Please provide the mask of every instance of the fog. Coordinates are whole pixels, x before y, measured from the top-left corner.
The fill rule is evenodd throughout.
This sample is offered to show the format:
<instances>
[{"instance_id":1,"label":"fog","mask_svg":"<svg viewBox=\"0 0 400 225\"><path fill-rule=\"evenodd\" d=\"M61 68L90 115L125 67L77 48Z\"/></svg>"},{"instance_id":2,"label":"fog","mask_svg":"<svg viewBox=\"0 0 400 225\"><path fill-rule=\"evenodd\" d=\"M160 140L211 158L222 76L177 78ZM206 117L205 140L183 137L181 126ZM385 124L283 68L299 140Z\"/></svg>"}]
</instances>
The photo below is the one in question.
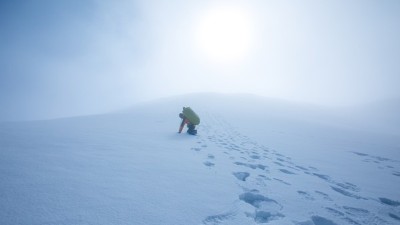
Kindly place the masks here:
<instances>
[{"instance_id":1,"label":"fog","mask_svg":"<svg viewBox=\"0 0 400 225\"><path fill-rule=\"evenodd\" d=\"M331 107L350 107L400 98L398 87L400 83L400 1L395 1L254 1L123 1L79 0L62 1L39 0L35 1L0 1L0 121L42 119L99 113L103 113L128 107L136 103L159 98L197 92L243 93ZM246 15L247 24L245 30L248 40L245 51L233 60L215 60L204 52L199 39L199 28L208 12L216 8L232 8ZM224 37L228 41L232 38Z\"/></svg>"}]
</instances>

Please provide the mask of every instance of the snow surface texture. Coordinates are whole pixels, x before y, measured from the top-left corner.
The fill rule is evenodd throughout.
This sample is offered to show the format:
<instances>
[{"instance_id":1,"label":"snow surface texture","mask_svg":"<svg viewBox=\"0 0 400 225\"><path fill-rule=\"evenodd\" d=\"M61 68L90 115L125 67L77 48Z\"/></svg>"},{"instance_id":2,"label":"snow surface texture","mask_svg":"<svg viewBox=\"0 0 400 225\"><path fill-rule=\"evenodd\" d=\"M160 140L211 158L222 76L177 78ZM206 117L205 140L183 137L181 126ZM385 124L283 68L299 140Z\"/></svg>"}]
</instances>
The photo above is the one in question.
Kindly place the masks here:
<instances>
[{"instance_id":1,"label":"snow surface texture","mask_svg":"<svg viewBox=\"0 0 400 225\"><path fill-rule=\"evenodd\" d=\"M121 113L43 121L0 123L0 224L143 224L150 225L169 224L177 225L200 224L206 225L225 224L235 225L254 224L336 225L343 224L400 224L400 185L399 136L378 132L372 133L342 125L331 115L270 102L247 96L201 96L169 99L138 106ZM177 130L180 122L178 116L182 106L190 106L202 117L197 136L178 134Z\"/></svg>"}]
</instances>

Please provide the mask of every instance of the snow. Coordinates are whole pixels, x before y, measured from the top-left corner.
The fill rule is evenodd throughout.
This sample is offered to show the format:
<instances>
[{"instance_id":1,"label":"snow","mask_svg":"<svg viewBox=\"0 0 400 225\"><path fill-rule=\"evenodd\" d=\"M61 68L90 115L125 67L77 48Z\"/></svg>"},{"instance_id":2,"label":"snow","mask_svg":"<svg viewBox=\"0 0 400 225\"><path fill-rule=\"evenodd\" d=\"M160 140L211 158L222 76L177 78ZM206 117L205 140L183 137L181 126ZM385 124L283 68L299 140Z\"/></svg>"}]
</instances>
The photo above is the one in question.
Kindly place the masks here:
<instances>
[{"instance_id":1,"label":"snow","mask_svg":"<svg viewBox=\"0 0 400 225\"><path fill-rule=\"evenodd\" d=\"M361 128L338 116L332 110L245 95L198 94L187 96L180 96L141 104L122 111L108 114L40 121L0 123L0 224L169 224L173 225L202 224L285 224L308 225L355 224L400 224L400 135L382 130L368 130L366 124ZM178 115L183 106L190 106L202 117L197 136L176 133L180 123Z\"/></svg>"}]
</instances>

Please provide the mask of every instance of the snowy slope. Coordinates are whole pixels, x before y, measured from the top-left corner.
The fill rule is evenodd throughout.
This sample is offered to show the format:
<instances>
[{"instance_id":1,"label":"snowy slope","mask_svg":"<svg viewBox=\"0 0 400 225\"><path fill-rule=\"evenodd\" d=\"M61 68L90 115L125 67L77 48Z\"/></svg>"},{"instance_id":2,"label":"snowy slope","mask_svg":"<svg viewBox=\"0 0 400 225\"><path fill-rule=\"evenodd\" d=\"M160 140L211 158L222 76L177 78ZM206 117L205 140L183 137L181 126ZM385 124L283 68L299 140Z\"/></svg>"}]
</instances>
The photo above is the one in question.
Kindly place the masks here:
<instances>
[{"instance_id":1,"label":"snowy slope","mask_svg":"<svg viewBox=\"0 0 400 225\"><path fill-rule=\"evenodd\" d=\"M354 127L326 109L243 95L200 94L166 99L142 104L123 111L111 114L43 121L0 123L0 224L184 224L288 224L311 225L352 224L400 224L400 139L399 135ZM202 117L197 136L176 133L180 122L178 116L182 106L190 106Z\"/></svg>"},{"instance_id":2,"label":"snowy slope","mask_svg":"<svg viewBox=\"0 0 400 225\"><path fill-rule=\"evenodd\" d=\"M376 130L380 130L386 133L399 134L400 132L400 98L388 99L374 102L367 104L351 107L344 109L340 112L345 112L352 121L357 124L361 127L366 124L370 127Z\"/></svg>"}]
</instances>

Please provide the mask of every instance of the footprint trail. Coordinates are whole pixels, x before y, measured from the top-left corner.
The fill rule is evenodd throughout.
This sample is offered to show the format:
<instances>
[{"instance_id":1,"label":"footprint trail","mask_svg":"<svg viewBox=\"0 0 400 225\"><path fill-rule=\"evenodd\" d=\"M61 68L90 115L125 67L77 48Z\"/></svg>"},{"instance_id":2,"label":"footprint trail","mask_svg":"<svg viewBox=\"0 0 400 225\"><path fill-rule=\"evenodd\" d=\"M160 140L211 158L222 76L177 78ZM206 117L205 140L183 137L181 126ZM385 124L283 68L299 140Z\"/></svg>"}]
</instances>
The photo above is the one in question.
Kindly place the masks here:
<instances>
[{"instance_id":1,"label":"footprint trail","mask_svg":"<svg viewBox=\"0 0 400 225\"><path fill-rule=\"evenodd\" d=\"M400 217L399 202L384 197L377 199L364 196L361 188L351 182L338 180L314 167L295 163L292 158L284 155L273 149L259 144L236 130L220 116L213 114L206 114L202 127L202 133L198 137L197 145L191 149L204 155L204 165L215 171L223 167L228 167L232 169L225 175L232 177L239 189L239 193L236 197L232 196L232 207L236 210L227 210L227 212L218 212L214 215L209 215L203 220L203 224L233 224L240 216L241 222L244 218L255 224L272 223L321 225L332 224L396 224ZM358 207L346 205L349 200L356 202L359 207L365 204L375 204L377 209L384 204L391 213L383 213L379 210L373 211ZM298 204L312 206L309 212L298 215L293 211L291 204L287 205L287 199L291 199ZM313 190L304 189L302 184L309 182L315 183L317 187ZM374 157L377 161L394 163L387 159ZM361 153L353 153L360 157L369 157L368 155ZM386 167L391 170L390 165ZM345 200L335 200L344 198Z\"/></svg>"}]
</instances>

